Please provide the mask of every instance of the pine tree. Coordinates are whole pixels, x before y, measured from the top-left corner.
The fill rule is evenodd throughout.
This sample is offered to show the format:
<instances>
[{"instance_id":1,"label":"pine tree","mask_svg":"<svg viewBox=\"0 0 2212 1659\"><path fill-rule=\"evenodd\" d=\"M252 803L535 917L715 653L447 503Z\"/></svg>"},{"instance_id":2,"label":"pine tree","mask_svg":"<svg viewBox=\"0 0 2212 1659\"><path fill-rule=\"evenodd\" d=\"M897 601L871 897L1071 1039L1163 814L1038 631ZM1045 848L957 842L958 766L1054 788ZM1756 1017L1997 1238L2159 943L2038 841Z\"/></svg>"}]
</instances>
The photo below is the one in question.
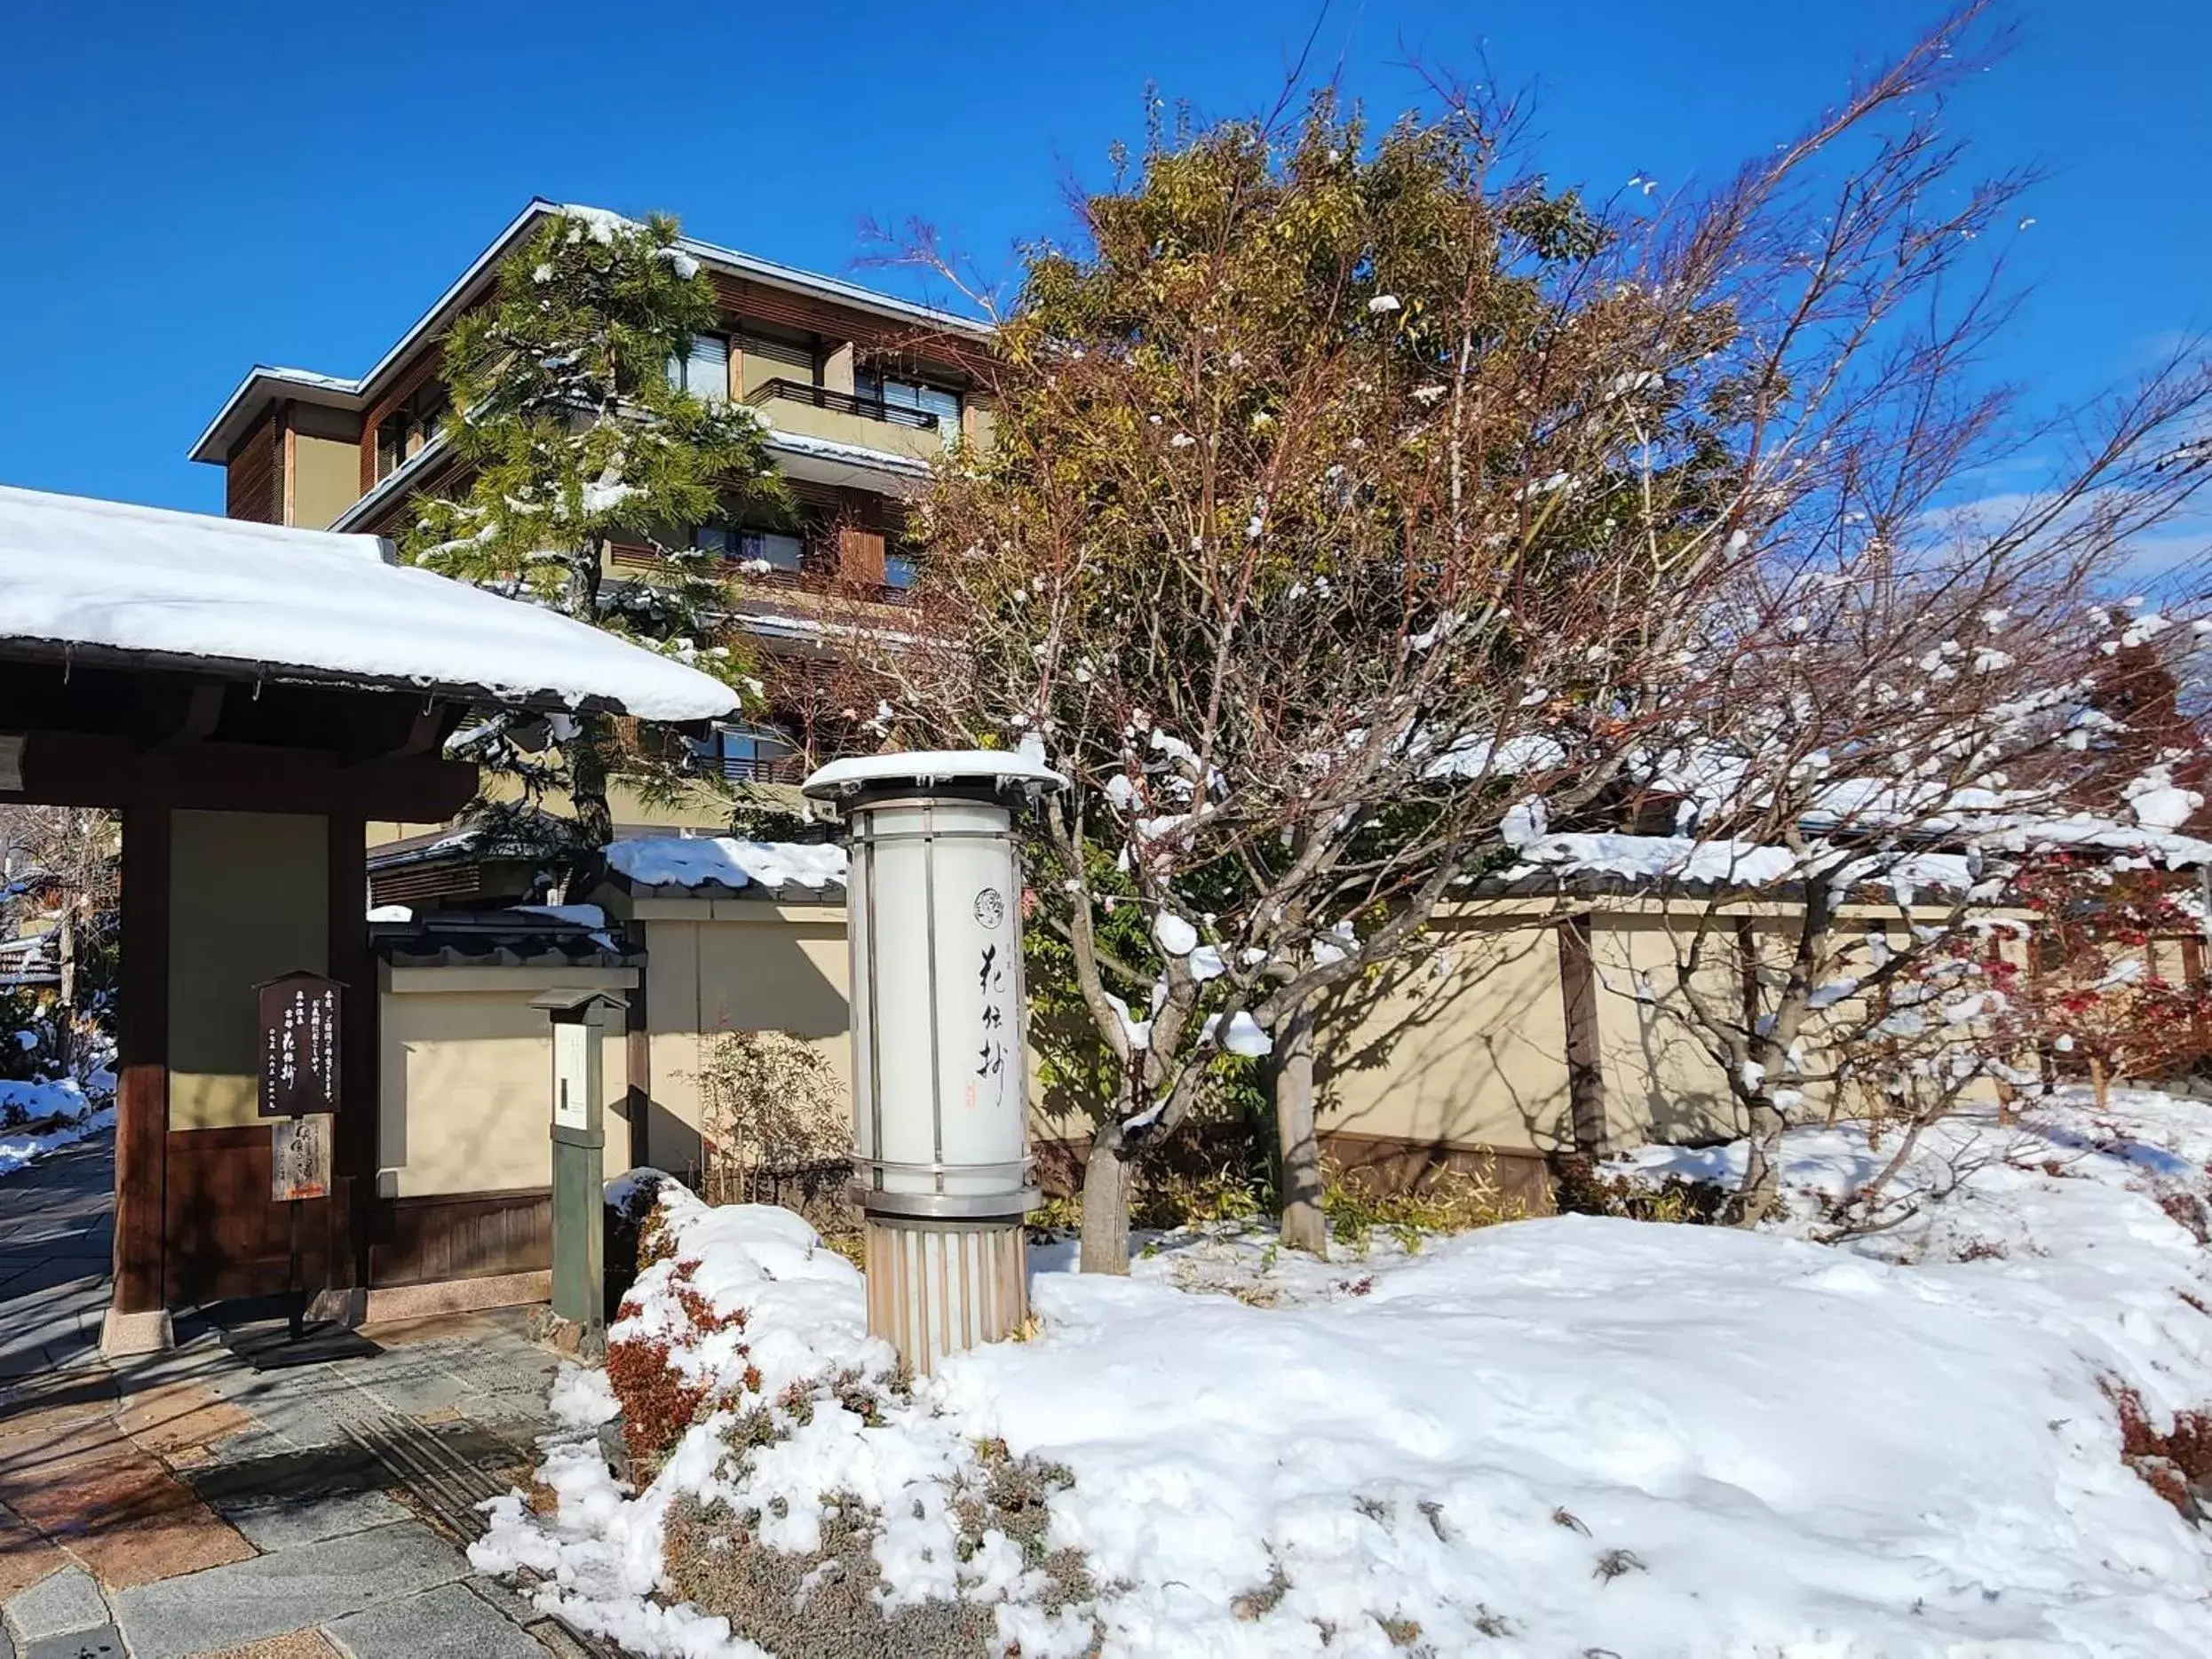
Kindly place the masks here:
<instances>
[{"instance_id":1,"label":"pine tree","mask_svg":"<svg viewBox=\"0 0 2212 1659\"><path fill-rule=\"evenodd\" d=\"M462 498L427 500L404 545L411 562L553 609L701 668L743 692L758 693L726 621L733 594L722 554L692 545L691 528L737 512L788 514L789 500L765 449L766 425L748 406L680 390L667 370L717 319L712 283L679 244L677 220L659 215L643 223L574 207L559 212L502 266L494 302L457 321L445 348L452 410L445 429L470 482ZM670 746L625 733L606 714L554 722L555 753L534 756L535 726L496 716L472 734L473 758L520 785L520 800L480 801L472 816L511 846L571 854L603 846L613 832L607 786L617 774L636 780L649 796L676 788ZM558 790L573 803L573 844L544 845L539 803ZM610 580L607 552L613 543L648 547L654 559Z\"/></svg>"}]
</instances>

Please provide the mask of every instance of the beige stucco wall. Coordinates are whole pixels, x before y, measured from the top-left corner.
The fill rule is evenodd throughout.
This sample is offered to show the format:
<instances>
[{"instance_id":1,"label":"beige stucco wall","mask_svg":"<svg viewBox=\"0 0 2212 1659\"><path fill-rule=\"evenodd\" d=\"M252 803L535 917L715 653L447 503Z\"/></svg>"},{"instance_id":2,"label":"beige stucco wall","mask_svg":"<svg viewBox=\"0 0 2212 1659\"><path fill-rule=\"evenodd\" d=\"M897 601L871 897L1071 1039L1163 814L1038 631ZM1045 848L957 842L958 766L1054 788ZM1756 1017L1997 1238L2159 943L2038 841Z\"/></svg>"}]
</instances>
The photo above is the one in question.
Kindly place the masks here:
<instances>
[{"instance_id":1,"label":"beige stucco wall","mask_svg":"<svg viewBox=\"0 0 2212 1659\"><path fill-rule=\"evenodd\" d=\"M1734 1134L1733 1107L1726 1076L1700 1040L1671 992L1682 964L1695 960L1694 985L1719 1009L1742 1006L1732 929L1709 933L1695 956L1697 917L1672 926L1665 917L1600 914L1592 925L1591 956L1598 980L1598 1040L1605 1082L1608 1134L1621 1140L1699 1139Z\"/></svg>"},{"instance_id":2,"label":"beige stucco wall","mask_svg":"<svg viewBox=\"0 0 2212 1659\"><path fill-rule=\"evenodd\" d=\"M789 1031L813 1041L842 1077L850 1078L845 913L841 907L778 906L759 901L646 901L627 908L644 923L647 960L646 992L650 1048L653 1116L647 1130L648 1163L678 1173L697 1163L702 1112L698 1077L705 1047L719 1031L770 1029Z\"/></svg>"},{"instance_id":3,"label":"beige stucco wall","mask_svg":"<svg viewBox=\"0 0 2212 1659\"><path fill-rule=\"evenodd\" d=\"M324 528L360 497L361 450L358 439L347 440L319 436L297 430L292 435L293 476L290 484L291 523L306 528Z\"/></svg>"},{"instance_id":4,"label":"beige stucco wall","mask_svg":"<svg viewBox=\"0 0 2212 1659\"><path fill-rule=\"evenodd\" d=\"M1560 995L1557 933L1548 925L1460 919L1438 929L1435 953L1415 963L1380 991L1352 999L1336 1012L1352 1026L1344 1036L1325 1035L1320 1071L1323 1099L1319 1126L1325 1131L1543 1150L1570 1143L1564 1004Z\"/></svg>"},{"instance_id":5,"label":"beige stucco wall","mask_svg":"<svg viewBox=\"0 0 2212 1659\"><path fill-rule=\"evenodd\" d=\"M317 815L178 811L171 817L171 905L169 944L170 1127L193 1129L249 1124L258 1120L258 983L296 970L328 971L329 912L326 820Z\"/></svg>"},{"instance_id":6,"label":"beige stucco wall","mask_svg":"<svg viewBox=\"0 0 2212 1659\"><path fill-rule=\"evenodd\" d=\"M637 980L635 970L549 966L388 968L382 972L378 1192L384 1197L493 1192L546 1187L550 1181L551 1043L548 1019L529 999L553 987L600 987L625 996ZM618 1014L601 1042L609 1173L628 1163L627 1043Z\"/></svg>"},{"instance_id":7,"label":"beige stucco wall","mask_svg":"<svg viewBox=\"0 0 2212 1659\"><path fill-rule=\"evenodd\" d=\"M778 398L762 407L775 428L874 450L889 452L925 462L941 455L946 443L939 432L862 417L789 398Z\"/></svg>"}]
</instances>

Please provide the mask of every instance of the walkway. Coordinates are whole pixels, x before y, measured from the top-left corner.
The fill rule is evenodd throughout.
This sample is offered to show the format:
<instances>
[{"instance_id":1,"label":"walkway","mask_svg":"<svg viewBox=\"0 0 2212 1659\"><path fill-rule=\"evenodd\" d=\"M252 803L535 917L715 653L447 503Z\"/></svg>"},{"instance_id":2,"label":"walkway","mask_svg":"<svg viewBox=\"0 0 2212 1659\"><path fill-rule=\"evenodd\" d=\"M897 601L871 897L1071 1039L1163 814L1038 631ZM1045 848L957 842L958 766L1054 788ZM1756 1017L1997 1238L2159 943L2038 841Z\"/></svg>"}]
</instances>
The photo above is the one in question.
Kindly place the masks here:
<instances>
[{"instance_id":1,"label":"walkway","mask_svg":"<svg viewBox=\"0 0 2212 1659\"><path fill-rule=\"evenodd\" d=\"M258 1374L230 1353L210 1327L180 1327L176 1351L107 1366L95 1348L107 1266L111 1156L105 1139L66 1151L0 1185L0 1659L172 1659L218 1653L228 1659L535 1659L612 1652L578 1639L468 1566L461 1547L481 1528L475 1504L527 1480L557 1358L531 1341L520 1310L366 1331L385 1352L335 1364Z\"/></svg>"}]
</instances>

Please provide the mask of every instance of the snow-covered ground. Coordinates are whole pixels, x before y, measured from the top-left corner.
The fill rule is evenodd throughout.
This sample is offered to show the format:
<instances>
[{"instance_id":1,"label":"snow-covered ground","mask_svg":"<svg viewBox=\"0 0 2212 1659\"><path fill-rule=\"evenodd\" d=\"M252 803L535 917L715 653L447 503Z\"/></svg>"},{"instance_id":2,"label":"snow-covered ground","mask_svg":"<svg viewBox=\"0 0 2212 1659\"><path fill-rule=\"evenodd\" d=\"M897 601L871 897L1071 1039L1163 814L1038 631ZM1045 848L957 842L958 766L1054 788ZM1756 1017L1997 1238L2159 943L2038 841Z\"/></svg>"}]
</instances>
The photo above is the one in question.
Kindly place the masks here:
<instances>
[{"instance_id":1,"label":"snow-covered ground","mask_svg":"<svg viewBox=\"0 0 2212 1659\"><path fill-rule=\"evenodd\" d=\"M0 1129L0 1177L10 1175L53 1151L75 1143L111 1127L115 1120L113 1107L101 1102L112 1098L113 1080L101 1073L95 1084L105 1083L105 1093L94 1098L75 1081L28 1083L0 1080L0 1119L22 1124L19 1130Z\"/></svg>"},{"instance_id":2,"label":"snow-covered ground","mask_svg":"<svg viewBox=\"0 0 2212 1659\"><path fill-rule=\"evenodd\" d=\"M1023 1654L1226 1655L2002 1655L2212 1654L2212 1557L2204 1537L2125 1464L2111 1386L2137 1390L2154 1421L2212 1401L2212 1277L2198 1234L2212 1152L2212 1106L2125 1091L2101 1115L2075 1097L2030 1108L2018 1124L1962 1120L1931 1135L1904 1179L1920 1205L1882 1233L1823 1244L1827 1209L1888 1160L1853 1129L1797 1131L1787 1149L1793 1216L1756 1233L1582 1217L1520 1222L1323 1266L1273 1250L1263 1234L1169 1239L1124 1281L1080 1277L1044 1260L1032 1287L1040 1333L963 1358L906 1399L886 1387L889 1353L864 1335L860 1278L784 1212L676 1201L677 1258L651 1269L624 1335L664 1338L691 1377L720 1391L646 1490L617 1487L591 1432L615 1409L602 1373L568 1373L554 1401L573 1431L550 1441L543 1479L559 1496L551 1515L503 1500L478 1564L545 1573L543 1600L647 1654L755 1654L720 1618L662 1606L663 1520L681 1496L757 1513L764 1543L805 1554L820 1544L825 1502L867 1506L886 1604L956 1595L990 1605L1001 1641ZM1002 1531L971 1536L982 1442L1072 1474L1050 1498L1050 1547L1081 1552L1090 1594L1073 1606ZM1637 1178L1728 1172L1735 1154L1652 1148L1621 1165ZM723 1437L765 1405L784 1435L740 1454ZM745 1323L704 1332L699 1307Z\"/></svg>"}]
</instances>

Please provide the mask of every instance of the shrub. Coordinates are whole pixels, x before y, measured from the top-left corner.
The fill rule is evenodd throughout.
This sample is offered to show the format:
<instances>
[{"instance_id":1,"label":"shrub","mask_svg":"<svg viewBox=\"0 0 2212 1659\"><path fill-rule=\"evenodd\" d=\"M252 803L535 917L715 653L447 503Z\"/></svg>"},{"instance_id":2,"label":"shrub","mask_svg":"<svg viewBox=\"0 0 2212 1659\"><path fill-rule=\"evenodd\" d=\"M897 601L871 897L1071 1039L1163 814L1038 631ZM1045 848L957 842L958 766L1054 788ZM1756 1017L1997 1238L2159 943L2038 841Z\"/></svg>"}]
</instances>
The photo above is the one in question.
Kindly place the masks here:
<instances>
[{"instance_id":1,"label":"shrub","mask_svg":"<svg viewBox=\"0 0 2212 1659\"><path fill-rule=\"evenodd\" d=\"M1555 1204L1560 1213L1598 1215L1645 1221L1716 1226L1727 1221L1734 1195L1721 1186L1670 1176L1655 1186L1633 1181L1622 1175L1602 1176L1586 1158L1563 1161L1555 1183Z\"/></svg>"},{"instance_id":2,"label":"shrub","mask_svg":"<svg viewBox=\"0 0 2212 1659\"><path fill-rule=\"evenodd\" d=\"M1459 1233L1527 1217L1526 1205L1501 1190L1490 1164L1477 1171L1448 1167L1430 1174L1412 1189L1376 1193L1368 1183L1326 1165L1321 1206L1335 1241L1364 1252L1378 1230L1391 1234L1407 1251L1418 1250L1423 1235Z\"/></svg>"},{"instance_id":3,"label":"shrub","mask_svg":"<svg viewBox=\"0 0 2212 1659\"><path fill-rule=\"evenodd\" d=\"M818 1048L789 1031L724 1030L707 1040L697 1079L702 1099L702 1163L695 1186L710 1203L774 1203L799 1212L825 1234L852 1231L855 1222L843 1195L850 1176L852 1139L849 1089Z\"/></svg>"},{"instance_id":4,"label":"shrub","mask_svg":"<svg viewBox=\"0 0 2212 1659\"><path fill-rule=\"evenodd\" d=\"M2107 1382L2104 1389L2116 1409L2121 1432L2122 1461L2187 1520L2197 1523L2205 1514L2201 1496L2212 1490L2212 1414L2195 1409L2176 1413L2172 1428L2163 1432L2153 1427L2140 1395L2134 1389Z\"/></svg>"},{"instance_id":5,"label":"shrub","mask_svg":"<svg viewBox=\"0 0 2212 1659\"><path fill-rule=\"evenodd\" d=\"M608 1383L622 1408L622 1428L633 1466L646 1469L670 1450L687 1429L711 1393L707 1384L691 1379L663 1338L622 1337L609 1342L605 1360ZM720 1314L691 1281L700 1263L689 1259L674 1263L664 1287L681 1309L692 1330L701 1334L744 1327L744 1313ZM665 1259L668 1250L662 1213L657 1207L643 1227L639 1245L641 1258L650 1251L656 1261ZM757 1386L758 1373L749 1366L744 1375L748 1388ZM635 1292L623 1302L623 1313L634 1312Z\"/></svg>"}]
</instances>

